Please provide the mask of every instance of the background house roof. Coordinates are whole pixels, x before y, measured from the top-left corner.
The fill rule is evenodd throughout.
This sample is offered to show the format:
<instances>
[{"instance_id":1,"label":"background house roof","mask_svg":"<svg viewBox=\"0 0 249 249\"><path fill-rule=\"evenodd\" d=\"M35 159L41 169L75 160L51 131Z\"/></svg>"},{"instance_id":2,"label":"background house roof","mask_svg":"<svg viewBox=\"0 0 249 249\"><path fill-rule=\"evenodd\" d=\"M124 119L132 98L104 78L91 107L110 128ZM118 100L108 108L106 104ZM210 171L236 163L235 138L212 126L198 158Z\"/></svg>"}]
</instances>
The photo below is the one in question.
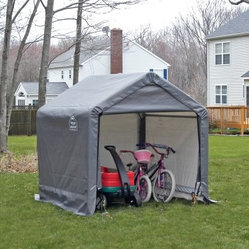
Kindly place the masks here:
<instances>
[{"instance_id":1,"label":"background house roof","mask_svg":"<svg viewBox=\"0 0 249 249\"><path fill-rule=\"evenodd\" d=\"M47 93L45 94L59 94L63 92L69 88L65 82L48 82L47 85ZM38 94L38 90L39 86L38 82L21 82L25 90L28 95L33 94Z\"/></svg>"},{"instance_id":2,"label":"background house roof","mask_svg":"<svg viewBox=\"0 0 249 249\"><path fill-rule=\"evenodd\" d=\"M106 37L105 38L99 37L101 38L96 38L93 40L86 42L83 41L81 48L80 61L80 65L81 65L86 61L92 57L105 50L110 50L110 38ZM75 46L72 46L70 49L65 52L64 52L59 55L54 59L52 61L49 66L49 69L62 68L69 67L73 67L74 62L74 58ZM129 43L131 43L135 44L151 54L152 55L165 63L169 66L171 65L145 48L137 43L127 38L123 38L123 50L128 49L129 45Z\"/></svg>"},{"instance_id":3,"label":"background house roof","mask_svg":"<svg viewBox=\"0 0 249 249\"><path fill-rule=\"evenodd\" d=\"M246 78L249 77L249 71L247 72L240 77Z\"/></svg>"},{"instance_id":4,"label":"background house roof","mask_svg":"<svg viewBox=\"0 0 249 249\"><path fill-rule=\"evenodd\" d=\"M211 33L211 34L207 36L207 40L208 40L225 37L235 36L239 36L249 34L249 9L227 23L223 25L215 31Z\"/></svg>"},{"instance_id":5,"label":"background house roof","mask_svg":"<svg viewBox=\"0 0 249 249\"><path fill-rule=\"evenodd\" d=\"M85 61L89 59L96 54L110 46L110 42L108 37L108 39L104 38L95 38L94 40L86 41L83 40L82 43L80 57L80 65ZM57 56L50 64L49 69L56 68L73 67L74 62L74 58L75 46L72 46L71 48Z\"/></svg>"}]
</instances>

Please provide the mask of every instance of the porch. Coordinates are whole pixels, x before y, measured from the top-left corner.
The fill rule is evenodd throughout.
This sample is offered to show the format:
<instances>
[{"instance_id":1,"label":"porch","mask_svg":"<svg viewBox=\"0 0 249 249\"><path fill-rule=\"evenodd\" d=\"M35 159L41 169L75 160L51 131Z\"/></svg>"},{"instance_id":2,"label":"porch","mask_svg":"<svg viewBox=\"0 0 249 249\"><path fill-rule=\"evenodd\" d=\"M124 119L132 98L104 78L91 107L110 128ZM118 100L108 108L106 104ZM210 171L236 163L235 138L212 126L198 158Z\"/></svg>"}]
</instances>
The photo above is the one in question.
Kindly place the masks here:
<instances>
[{"instance_id":1,"label":"porch","mask_svg":"<svg viewBox=\"0 0 249 249\"><path fill-rule=\"evenodd\" d=\"M243 106L227 106L225 107L207 107L207 108L209 115L209 124L219 128L221 129L221 134L223 134L225 129L230 128L236 128L240 129L241 135L244 135L244 131L249 128L249 107Z\"/></svg>"}]
</instances>

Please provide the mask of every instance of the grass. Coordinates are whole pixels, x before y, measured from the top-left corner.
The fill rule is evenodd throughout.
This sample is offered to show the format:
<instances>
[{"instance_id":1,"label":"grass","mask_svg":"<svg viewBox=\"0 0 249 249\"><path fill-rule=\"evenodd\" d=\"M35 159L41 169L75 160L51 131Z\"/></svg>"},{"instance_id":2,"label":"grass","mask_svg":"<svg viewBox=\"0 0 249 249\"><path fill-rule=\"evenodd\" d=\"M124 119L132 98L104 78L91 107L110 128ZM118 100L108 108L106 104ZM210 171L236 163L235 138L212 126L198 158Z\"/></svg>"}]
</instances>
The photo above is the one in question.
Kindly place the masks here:
<instances>
[{"instance_id":1,"label":"grass","mask_svg":"<svg viewBox=\"0 0 249 249\"><path fill-rule=\"evenodd\" d=\"M37 147L36 140L36 136L9 136L8 138L8 142L9 150L15 154L18 155L26 155L36 153L36 145Z\"/></svg>"},{"instance_id":2,"label":"grass","mask_svg":"<svg viewBox=\"0 0 249 249\"><path fill-rule=\"evenodd\" d=\"M249 249L249 225L248 221L249 207L248 188L249 176L248 172L249 168L248 152L249 148L249 137L236 137L210 136L209 184L210 197L221 202L217 205L207 205L200 204L193 206L187 201L176 199L168 204L156 203L152 201L141 208L129 207L123 205L113 206L108 209L110 216L98 213L90 217L80 217L49 204L40 203L33 200L33 195L38 192L38 173L24 173L18 174L4 173L0 174L0 249L29 249L90 248L115 248L159 248L182 249L208 248L217 249ZM33 151L35 137L31 137L29 144L23 152ZM10 142L14 144L15 152L20 153L14 136Z\"/></svg>"}]
</instances>

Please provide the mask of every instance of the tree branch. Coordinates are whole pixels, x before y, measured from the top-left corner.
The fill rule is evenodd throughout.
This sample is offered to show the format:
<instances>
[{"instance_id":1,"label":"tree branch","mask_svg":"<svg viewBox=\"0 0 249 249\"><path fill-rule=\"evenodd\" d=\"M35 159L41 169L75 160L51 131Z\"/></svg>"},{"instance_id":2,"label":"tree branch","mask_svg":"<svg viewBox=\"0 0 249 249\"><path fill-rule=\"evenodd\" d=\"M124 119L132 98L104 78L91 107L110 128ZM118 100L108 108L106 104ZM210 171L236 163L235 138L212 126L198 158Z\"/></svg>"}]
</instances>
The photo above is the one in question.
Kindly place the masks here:
<instances>
[{"instance_id":1,"label":"tree branch","mask_svg":"<svg viewBox=\"0 0 249 249\"><path fill-rule=\"evenodd\" d=\"M53 23L61 21L74 21L77 19L75 18L59 18L55 20L54 19Z\"/></svg>"},{"instance_id":2,"label":"tree branch","mask_svg":"<svg viewBox=\"0 0 249 249\"><path fill-rule=\"evenodd\" d=\"M12 25L15 21L15 20L20 13L27 4L29 1L30 0L26 0L26 1L17 12L13 18L12 21Z\"/></svg>"},{"instance_id":3,"label":"tree branch","mask_svg":"<svg viewBox=\"0 0 249 249\"><path fill-rule=\"evenodd\" d=\"M236 2L235 0L235 2L231 0L228 1L233 5L238 5L242 3L246 3L249 4L249 0L241 0Z\"/></svg>"},{"instance_id":4,"label":"tree branch","mask_svg":"<svg viewBox=\"0 0 249 249\"><path fill-rule=\"evenodd\" d=\"M54 11L54 14L61 11L68 9L77 8L78 6L78 4L86 2L86 0L81 0L79 1L78 1L74 3L68 5L62 8L58 9Z\"/></svg>"},{"instance_id":5,"label":"tree branch","mask_svg":"<svg viewBox=\"0 0 249 249\"><path fill-rule=\"evenodd\" d=\"M44 8L45 10L46 8L46 7L42 0L40 0L41 3Z\"/></svg>"}]
</instances>

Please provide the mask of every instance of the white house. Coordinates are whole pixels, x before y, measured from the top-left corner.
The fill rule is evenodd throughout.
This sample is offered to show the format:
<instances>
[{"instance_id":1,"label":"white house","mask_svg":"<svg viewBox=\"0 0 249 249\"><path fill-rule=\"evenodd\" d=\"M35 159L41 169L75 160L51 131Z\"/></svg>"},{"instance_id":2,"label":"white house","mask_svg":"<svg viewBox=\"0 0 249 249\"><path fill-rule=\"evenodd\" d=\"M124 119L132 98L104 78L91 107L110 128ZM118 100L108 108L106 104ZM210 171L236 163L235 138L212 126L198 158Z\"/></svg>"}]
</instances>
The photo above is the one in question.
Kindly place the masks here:
<instances>
[{"instance_id":1,"label":"white house","mask_svg":"<svg viewBox=\"0 0 249 249\"><path fill-rule=\"evenodd\" d=\"M207 37L207 105L210 106L233 105L244 105L249 106L249 10L248 10L219 28Z\"/></svg>"},{"instance_id":2,"label":"white house","mask_svg":"<svg viewBox=\"0 0 249 249\"><path fill-rule=\"evenodd\" d=\"M166 79L168 78L168 69L170 65L166 62L137 43L126 38L123 38L121 29L113 29L111 32L110 45L105 43L106 44L104 49L88 49L90 50L81 52L80 58L79 81L90 75L97 75L115 73L129 73L153 71ZM73 83L73 66L74 46L72 48L55 58L51 63L49 67L48 76L49 81L57 82L58 81L65 81L70 88Z\"/></svg>"},{"instance_id":3,"label":"white house","mask_svg":"<svg viewBox=\"0 0 249 249\"><path fill-rule=\"evenodd\" d=\"M38 102L38 86L39 88L38 82L20 82L20 83L14 95L15 95L15 105L18 106L26 106L30 104L34 106L37 106ZM46 102L48 102L57 96L68 88L67 84L64 82L48 82L47 85Z\"/></svg>"}]
</instances>

